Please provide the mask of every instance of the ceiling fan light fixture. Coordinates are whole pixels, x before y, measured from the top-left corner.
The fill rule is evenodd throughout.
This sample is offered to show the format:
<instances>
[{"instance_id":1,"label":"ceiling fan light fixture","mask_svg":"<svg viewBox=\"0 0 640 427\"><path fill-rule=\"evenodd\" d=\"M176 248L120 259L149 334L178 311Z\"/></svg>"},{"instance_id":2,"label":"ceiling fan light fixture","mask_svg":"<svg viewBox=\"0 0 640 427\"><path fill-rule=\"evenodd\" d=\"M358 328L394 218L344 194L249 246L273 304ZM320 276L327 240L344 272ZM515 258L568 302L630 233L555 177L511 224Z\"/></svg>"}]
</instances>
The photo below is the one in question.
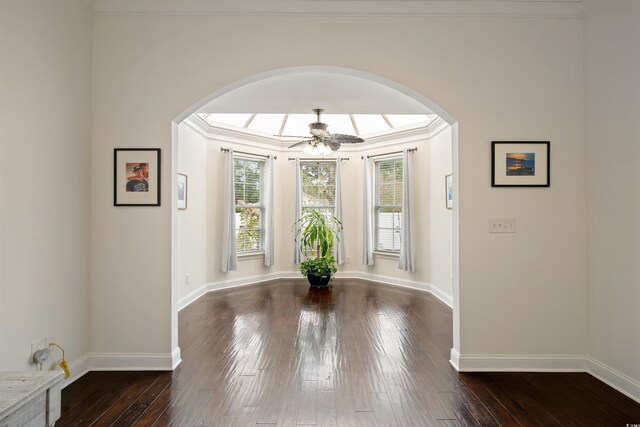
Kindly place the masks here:
<instances>
[{"instance_id":1,"label":"ceiling fan light fixture","mask_svg":"<svg viewBox=\"0 0 640 427\"><path fill-rule=\"evenodd\" d=\"M332 153L332 152L331 148L327 145L321 142L321 143L317 144L320 146L318 147L321 155L327 155Z\"/></svg>"},{"instance_id":2,"label":"ceiling fan light fixture","mask_svg":"<svg viewBox=\"0 0 640 427\"><path fill-rule=\"evenodd\" d=\"M303 150L304 153L311 154L316 154L316 149L313 143L313 142L309 141L304 147Z\"/></svg>"}]
</instances>

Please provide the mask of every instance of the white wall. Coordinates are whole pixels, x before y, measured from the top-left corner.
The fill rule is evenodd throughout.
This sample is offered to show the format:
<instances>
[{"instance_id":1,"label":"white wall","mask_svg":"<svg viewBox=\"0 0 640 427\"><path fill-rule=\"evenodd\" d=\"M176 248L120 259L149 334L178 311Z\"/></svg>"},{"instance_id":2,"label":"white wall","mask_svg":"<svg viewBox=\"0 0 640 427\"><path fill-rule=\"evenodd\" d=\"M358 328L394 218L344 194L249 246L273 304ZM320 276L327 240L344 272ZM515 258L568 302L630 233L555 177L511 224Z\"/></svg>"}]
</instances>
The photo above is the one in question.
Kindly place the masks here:
<instances>
[{"instance_id":1,"label":"white wall","mask_svg":"<svg viewBox=\"0 0 640 427\"><path fill-rule=\"evenodd\" d=\"M295 188L295 162L287 160L292 156L309 157L302 152L272 147L245 146L221 139L202 131L189 120L179 125L178 157L179 171L198 176L190 181L189 195L194 194L190 185L197 181L196 197L205 202L198 205L190 205L186 211L178 211L178 295L181 307L201 292L201 287L216 288L234 283L245 282L275 275L298 275L298 266L293 263L293 212ZM439 294L447 300L451 300L451 212L444 207L444 174L451 171L451 131L448 127L434 137L434 143L423 135L411 143L395 144L367 150L343 151L336 153L346 159L342 162L343 190L344 237L346 256L351 258L350 263L339 267L338 276L377 277L428 289L432 283L440 290ZM398 270L398 256L376 256L376 265L370 268L364 265L362 259L362 155L398 151L404 148L420 147L412 156L414 164L416 235L415 245L416 259L416 271L412 273ZM224 179L223 175L225 154L220 151L221 147L261 154L277 154L274 172L276 253L274 265L270 268L263 267L263 256L238 256L238 271L225 273L221 272L221 226L223 215L220 204ZM185 273L190 273L190 284L186 286ZM436 281L432 282L432 270L436 271ZM431 184L437 178L439 186Z\"/></svg>"},{"instance_id":2,"label":"white wall","mask_svg":"<svg viewBox=\"0 0 640 427\"><path fill-rule=\"evenodd\" d=\"M209 149L207 139L192 128L183 124L179 128L178 172L187 175L187 209L177 211L178 233L177 250L180 255L178 259L178 296L183 297L192 291L208 283L207 272L207 259L209 227L208 194L210 182L208 174L207 157ZM185 283L187 274L189 275L189 284Z\"/></svg>"},{"instance_id":3,"label":"white wall","mask_svg":"<svg viewBox=\"0 0 640 427\"><path fill-rule=\"evenodd\" d=\"M166 204L159 208L114 208L111 204L111 157L114 146L162 147L164 171L171 153L170 121L200 98L238 79L264 71L299 65L332 65L373 72L411 88L434 101L459 120L460 314L462 355L583 355L586 341L584 168L560 165L583 164L582 89L582 23L579 19L460 17L370 17L112 16L97 16L94 21L94 107L92 209L92 332L95 349L128 352L170 352L170 207ZM545 189L491 189L490 184L490 141L496 139L552 140L552 187ZM497 236L488 234L488 217L517 217L518 234ZM144 257L133 260L124 255L131 242L142 239L150 246ZM163 173L163 200L167 200L171 176ZM328 28L320 44L311 28Z\"/></svg>"},{"instance_id":4,"label":"white wall","mask_svg":"<svg viewBox=\"0 0 640 427\"><path fill-rule=\"evenodd\" d=\"M584 39L581 19L464 17L98 16L92 21L80 0L1 1L1 92L0 251L0 369L28 369L29 341L54 333L74 361L88 353L170 353L170 192L171 120L202 97L236 80L264 71L299 65L333 65L372 72L411 88L435 101L460 121L454 129L458 136L460 250L459 305L461 355L519 356L588 354L639 383L638 312L633 303L638 300L637 241L637 178L634 174L639 132L634 112L638 111L638 57L632 47L638 45L638 5L633 2L596 2L586 15ZM489 142L501 139L551 140L552 181L549 189L490 189L489 184ZM113 208L112 203L113 147L159 147L163 149L162 208ZM517 235L488 235L488 217L517 217ZM321 44L309 28L327 28ZM145 242L145 254L132 256L136 242ZM89 274L91 285L89 304L86 283ZM590 244L585 252L587 225Z\"/></svg>"},{"instance_id":5,"label":"white wall","mask_svg":"<svg viewBox=\"0 0 640 427\"><path fill-rule=\"evenodd\" d=\"M74 361L89 353L89 325L88 300L90 223L89 196L91 176L90 135L91 113L91 54L92 22L90 13L81 0L30 1L3 0L0 4L1 111L0 200L2 214L0 233L2 257L0 284L0 370L35 370L36 366L28 362L31 341L52 336L65 348L67 360ZM108 192L101 197L110 198Z\"/></svg>"},{"instance_id":6,"label":"white wall","mask_svg":"<svg viewBox=\"0 0 640 427\"><path fill-rule=\"evenodd\" d=\"M453 267L452 262L452 224L453 210L446 209L445 176L452 173L452 127L448 127L436 135L429 141L430 161L428 169L430 176L430 231L429 235L430 247L430 276L429 283L438 288L441 293L449 296L453 295L452 271Z\"/></svg>"},{"instance_id":7,"label":"white wall","mask_svg":"<svg viewBox=\"0 0 640 427\"><path fill-rule=\"evenodd\" d=\"M635 385L628 384L627 390L635 390L636 396L640 396L640 312L638 305L640 298L640 266L637 261L640 250L640 227L637 222L640 215L640 175L636 172L640 158L640 122L637 115L640 110L640 58L636 47L640 45L640 3L633 1L597 1L585 17L585 111L587 159L588 268L589 356L635 380ZM606 378L606 372L599 372Z\"/></svg>"}]
</instances>

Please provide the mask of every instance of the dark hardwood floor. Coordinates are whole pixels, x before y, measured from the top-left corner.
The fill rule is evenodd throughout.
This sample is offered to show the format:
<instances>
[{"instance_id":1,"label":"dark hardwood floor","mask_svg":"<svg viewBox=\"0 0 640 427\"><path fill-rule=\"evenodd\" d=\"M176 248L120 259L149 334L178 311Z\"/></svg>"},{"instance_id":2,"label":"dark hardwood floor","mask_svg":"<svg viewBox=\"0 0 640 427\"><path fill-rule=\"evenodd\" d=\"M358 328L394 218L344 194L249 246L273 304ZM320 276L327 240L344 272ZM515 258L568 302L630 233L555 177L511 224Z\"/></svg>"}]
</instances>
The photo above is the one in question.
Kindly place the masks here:
<instances>
[{"instance_id":1,"label":"dark hardwood floor","mask_svg":"<svg viewBox=\"0 0 640 427\"><path fill-rule=\"evenodd\" d=\"M448 362L452 339L452 314L450 309L428 293L360 281L337 282L332 292L310 290L302 281L282 280L253 286L207 294L179 313L179 338L183 362L174 372L91 372L65 388L62 394L63 416L55 426L181 426L204 425L227 426L467 426L624 426L628 423L640 423L640 405L587 374L507 373L457 373Z\"/></svg>"}]
</instances>

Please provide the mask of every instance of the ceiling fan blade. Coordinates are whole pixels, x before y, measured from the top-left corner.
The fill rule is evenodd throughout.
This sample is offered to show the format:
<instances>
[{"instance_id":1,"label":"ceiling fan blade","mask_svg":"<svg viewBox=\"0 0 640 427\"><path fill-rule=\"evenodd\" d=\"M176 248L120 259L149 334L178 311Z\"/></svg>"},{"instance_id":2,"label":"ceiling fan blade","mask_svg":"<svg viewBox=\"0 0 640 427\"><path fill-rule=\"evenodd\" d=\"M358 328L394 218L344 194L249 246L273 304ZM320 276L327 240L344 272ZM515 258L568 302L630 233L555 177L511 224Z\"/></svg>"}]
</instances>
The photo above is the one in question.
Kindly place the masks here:
<instances>
[{"instance_id":1,"label":"ceiling fan blade","mask_svg":"<svg viewBox=\"0 0 640 427\"><path fill-rule=\"evenodd\" d=\"M351 135L343 134L333 134L330 140L330 141L334 141L340 144L347 143L360 143L365 142L365 140L359 137Z\"/></svg>"},{"instance_id":2,"label":"ceiling fan blade","mask_svg":"<svg viewBox=\"0 0 640 427\"><path fill-rule=\"evenodd\" d=\"M308 144L311 141L309 140L303 140L305 141L300 141L294 144L289 146L288 148L292 148Z\"/></svg>"},{"instance_id":3,"label":"ceiling fan blade","mask_svg":"<svg viewBox=\"0 0 640 427\"><path fill-rule=\"evenodd\" d=\"M339 150L340 146L340 143L332 140L330 140L325 143L331 148L332 151L336 151Z\"/></svg>"}]
</instances>

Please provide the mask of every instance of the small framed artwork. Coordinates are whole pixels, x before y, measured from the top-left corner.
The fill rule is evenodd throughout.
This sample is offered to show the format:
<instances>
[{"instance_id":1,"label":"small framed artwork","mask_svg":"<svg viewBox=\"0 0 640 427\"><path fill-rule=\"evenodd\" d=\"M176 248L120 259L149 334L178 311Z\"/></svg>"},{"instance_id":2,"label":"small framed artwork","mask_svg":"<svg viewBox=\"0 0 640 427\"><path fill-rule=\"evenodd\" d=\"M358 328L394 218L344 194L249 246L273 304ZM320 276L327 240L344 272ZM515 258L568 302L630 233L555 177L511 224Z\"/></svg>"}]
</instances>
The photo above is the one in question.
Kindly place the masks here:
<instances>
[{"instance_id":1,"label":"small framed artwork","mask_svg":"<svg viewBox=\"0 0 640 427\"><path fill-rule=\"evenodd\" d=\"M179 173L177 175L177 203L178 209L185 210L187 207L187 175Z\"/></svg>"},{"instance_id":2,"label":"small framed artwork","mask_svg":"<svg viewBox=\"0 0 640 427\"><path fill-rule=\"evenodd\" d=\"M491 187L550 187L550 141L517 142L505 141L493 141L491 151L492 163Z\"/></svg>"},{"instance_id":3,"label":"small framed artwork","mask_svg":"<svg viewBox=\"0 0 640 427\"><path fill-rule=\"evenodd\" d=\"M446 204L446 208L448 209L452 209L453 207L453 190L452 175L450 174L445 176L445 186Z\"/></svg>"},{"instance_id":4,"label":"small framed artwork","mask_svg":"<svg viewBox=\"0 0 640 427\"><path fill-rule=\"evenodd\" d=\"M115 148L114 153L114 206L160 206L161 149L131 148Z\"/></svg>"}]
</instances>

